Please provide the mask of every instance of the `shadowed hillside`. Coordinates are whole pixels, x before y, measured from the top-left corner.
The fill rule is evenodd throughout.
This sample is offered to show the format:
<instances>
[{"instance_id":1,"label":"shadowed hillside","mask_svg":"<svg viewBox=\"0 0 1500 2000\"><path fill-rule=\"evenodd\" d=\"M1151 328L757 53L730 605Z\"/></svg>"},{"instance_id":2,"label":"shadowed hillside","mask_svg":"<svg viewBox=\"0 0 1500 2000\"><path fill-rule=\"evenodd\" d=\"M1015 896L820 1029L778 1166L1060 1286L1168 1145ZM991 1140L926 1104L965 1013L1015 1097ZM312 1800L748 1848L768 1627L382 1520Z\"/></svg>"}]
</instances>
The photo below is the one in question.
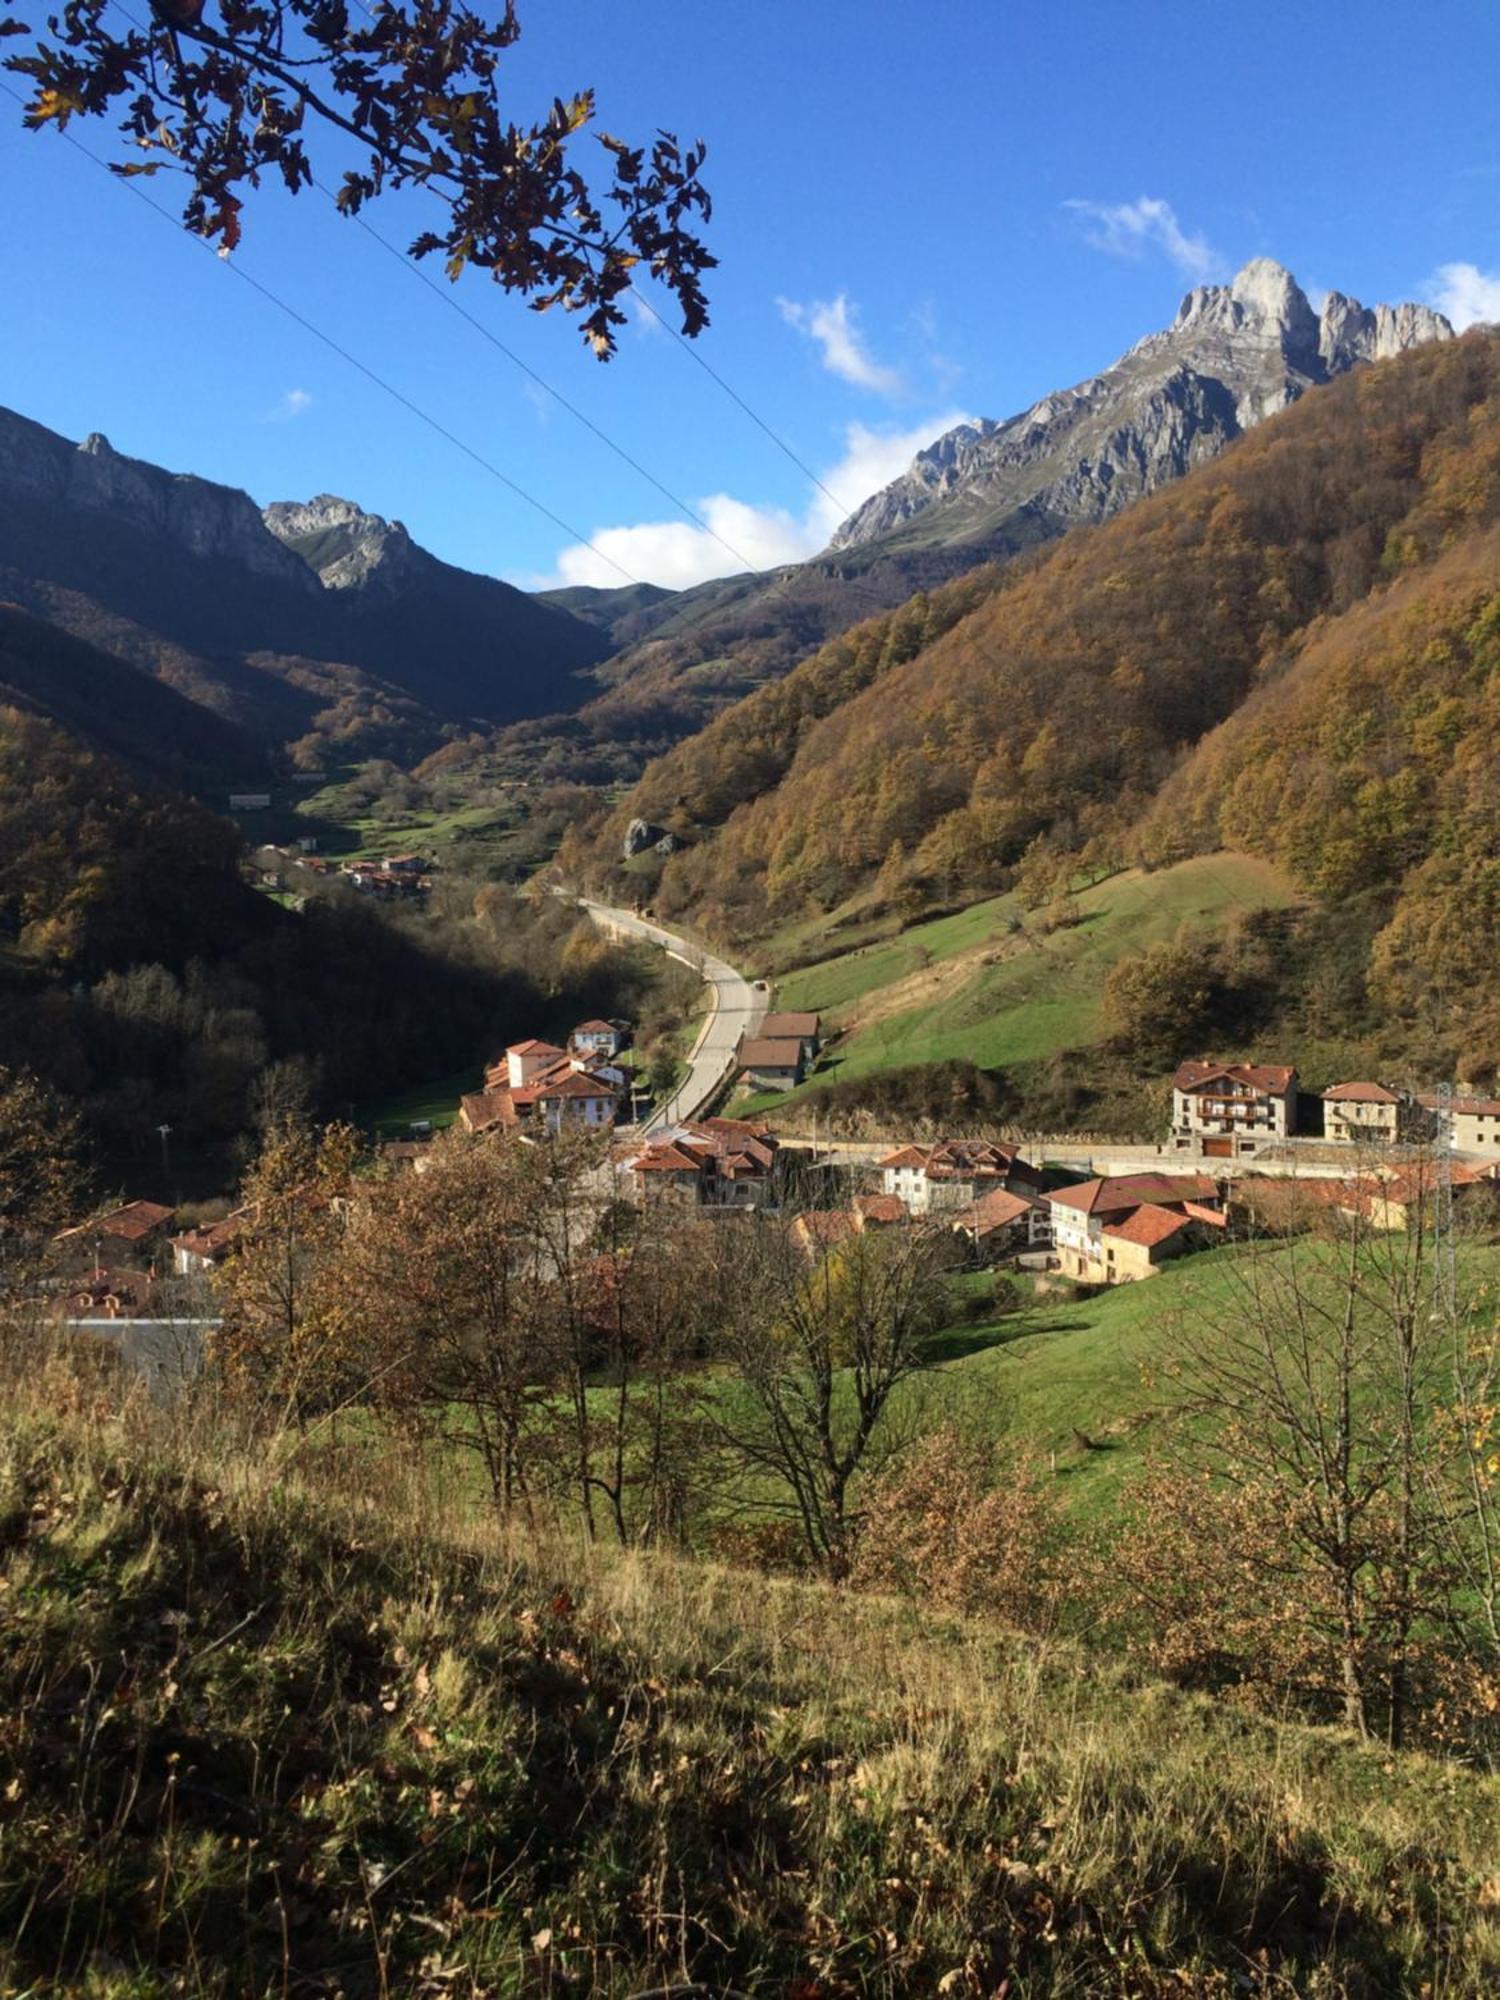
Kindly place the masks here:
<instances>
[{"instance_id":1,"label":"shadowed hillside","mask_svg":"<svg viewBox=\"0 0 1500 2000\"><path fill-rule=\"evenodd\" d=\"M154 781L192 791L237 789L266 776L268 768L263 745L238 726L173 689L12 605L0 604L0 700L42 715Z\"/></svg>"}]
</instances>

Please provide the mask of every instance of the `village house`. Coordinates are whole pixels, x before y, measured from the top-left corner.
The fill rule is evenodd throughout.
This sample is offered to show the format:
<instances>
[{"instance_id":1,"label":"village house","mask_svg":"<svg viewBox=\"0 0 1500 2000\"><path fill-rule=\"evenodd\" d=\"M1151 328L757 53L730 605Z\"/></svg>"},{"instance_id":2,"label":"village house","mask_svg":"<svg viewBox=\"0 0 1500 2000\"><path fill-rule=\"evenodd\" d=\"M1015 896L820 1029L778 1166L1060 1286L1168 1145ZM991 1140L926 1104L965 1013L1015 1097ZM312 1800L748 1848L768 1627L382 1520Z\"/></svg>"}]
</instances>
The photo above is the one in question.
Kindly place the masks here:
<instances>
[{"instance_id":1,"label":"village house","mask_svg":"<svg viewBox=\"0 0 1500 2000\"><path fill-rule=\"evenodd\" d=\"M1061 1272L1090 1284L1126 1282L1151 1276L1164 1259L1196 1247L1225 1229L1226 1218L1215 1181L1207 1177L1145 1173L1094 1179L1052 1192L1047 1198L1051 1209L1055 1257Z\"/></svg>"},{"instance_id":2,"label":"village house","mask_svg":"<svg viewBox=\"0 0 1500 2000\"><path fill-rule=\"evenodd\" d=\"M566 1051L548 1042L534 1038L529 1038L507 1047L501 1057L486 1068L485 1077L486 1088L506 1087L513 1090L523 1087L568 1060Z\"/></svg>"},{"instance_id":3,"label":"village house","mask_svg":"<svg viewBox=\"0 0 1500 2000\"><path fill-rule=\"evenodd\" d=\"M247 1225L247 1210L239 1210L218 1222L189 1229L171 1239L174 1272L180 1277L205 1276L223 1262L239 1241Z\"/></svg>"},{"instance_id":4,"label":"village house","mask_svg":"<svg viewBox=\"0 0 1500 2000\"><path fill-rule=\"evenodd\" d=\"M810 1260L827 1254L860 1234L860 1223L854 1209L806 1210L796 1216L791 1227L791 1236L798 1247Z\"/></svg>"},{"instance_id":5,"label":"village house","mask_svg":"<svg viewBox=\"0 0 1500 2000\"><path fill-rule=\"evenodd\" d=\"M898 1196L913 1215L924 1215L936 1209L965 1208L996 1188L1039 1198L1044 1190L1044 1177L1009 1144L976 1140L944 1140L932 1145L910 1145L898 1148L877 1162L884 1192Z\"/></svg>"},{"instance_id":6,"label":"village house","mask_svg":"<svg viewBox=\"0 0 1500 2000\"><path fill-rule=\"evenodd\" d=\"M963 1239L979 1262L990 1264L1028 1251L1051 1247L1053 1235L1051 1206L1043 1195L1012 1192L997 1186L974 1201L951 1212L951 1229Z\"/></svg>"},{"instance_id":7,"label":"village house","mask_svg":"<svg viewBox=\"0 0 1500 2000\"><path fill-rule=\"evenodd\" d=\"M580 1024L569 1036L569 1051L586 1058L610 1061L621 1053L630 1041L630 1026L626 1022L595 1019Z\"/></svg>"},{"instance_id":8,"label":"village house","mask_svg":"<svg viewBox=\"0 0 1500 2000\"><path fill-rule=\"evenodd\" d=\"M636 1200L645 1201L671 1195L705 1208L742 1210L775 1206L781 1188L782 1164L777 1136L761 1123L724 1118L713 1118L675 1126L623 1160Z\"/></svg>"},{"instance_id":9,"label":"village house","mask_svg":"<svg viewBox=\"0 0 1500 2000\"><path fill-rule=\"evenodd\" d=\"M619 1089L616 1083L586 1070L575 1069L569 1065L540 1077L509 1094L517 1118L523 1125L539 1124L555 1135L567 1124L595 1130L613 1125L619 1105Z\"/></svg>"},{"instance_id":10,"label":"village house","mask_svg":"<svg viewBox=\"0 0 1500 2000\"><path fill-rule=\"evenodd\" d=\"M125 1268L97 1268L85 1279L75 1283L64 1300L63 1313L67 1319L123 1319L143 1317L150 1309L155 1282L151 1272Z\"/></svg>"},{"instance_id":11,"label":"village house","mask_svg":"<svg viewBox=\"0 0 1500 2000\"><path fill-rule=\"evenodd\" d=\"M1412 1095L1373 1081L1351 1081L1335 1085L1322 1093L1325 1141L1352 1144L1389 1144L1422 1136L1426 1122Z\"/></svg>"},{"instance_id":12,"label":"village house","mask_svg":"<svg viewBox=\"0 0 1500 2000\"><path fill-rule=\"evenodd\" d=\"M425 873L430 865L425 858L418 854L401 854L384 858L384 871L391 874L418 875Z\"/></svg>"},{"instance_id":13,"label":"village house","mask_svg":"<svg viewBox=\"0 0 1500 2000\"><path fill-rule=\"evenodd\" d=\"M801 1044L804 1069L809 1068L815 1061L820 1049L820 1016L814 1012L772 1012L765 1016L758 1031L758 1039L773 1041L797 1041Z\"/></svg>"},{"instance_id":14,"label":"village house","mask_svg":"<svg viewBox=\"0 0 1500 2000\"><path fill-rule=\"evenodd\" d=\"M391 870L369 863L344 864L340 872L344 880L361 893L383 900L418 896L423 893L424 883L420 875Z\"/></svg>"},{"instance_id":15,"label":"village house","mask_svg":"<svg viewBox=\"0 0 1500 2000\"><path fill-rule=\"evenodd\" d=\"M1451 1146L1455 1152L1482 1157L1500 1157L1500 1099L1461 1091L1452 1096L1448 1109ZM1417 1101L1422 1110L1435 1114L1441 1109L1436 1093L1420 1094Z\"/></svg>"},{"instance_id":16,"label":"village house","mask_svg":"<svg viewBox=\"0 0 1500 2000\"><path fill-rule=\"evenodd\" d=\"M884 1193L863 1193L856 1196L852 1206L861 1229L890 1227L903 1224L911 1218L904 1202L896 1195Z\"/></svg>"},{"instance_id":17,"label":"village house","mask_svg":"<svg viewBox=\"0 0 1500 2000\"><path fill-rule=\"evenodd\" d=\"M502 1056L485 1069L485 1090L462 1097L459 1108L459 1124L471 1134L531 1127L555 1133L570 1124L592 1129L613 1125L626 1084L624 1070L567 1052L542 1040L531 1038L508 1047Z\"/></svg>"},{"instance_id":18,"label":"village house","mask_svg":"<svg viewBox=\"0 0 1500 2000\"><path fill-rule=\"evenodd\" d=\"M738 1051L738 1077L741 1082L758 1089L789 1089L801 1083L805 1070L804 1042L796 1037L771 1038L761 1034L755 1037L742 1037Z\"/></svg>"},{"instance_id":19,"label":"village house","mask_svg":"<svg viewBox=\"0 0 1500 2000\"><path fill-rule=\"evenodd\" d=\"M1420 1160L1411 1165L1332 1184L1332 1193L1327 1197L1349 1220L1361 1220L1380 1232L1404 1232L1416 1224L1433 1225L1441 1192L1436 1162ZM1461 1210L1483 1186L1496 1190L1500 1165L1474 1166L1454 1163L1449 1166L1448 1180L1454 1205Z\"/></svg>"},{"instance_id":20,"label":"village house","mask_svg":"<svg viewBox=\"0 0 1500 2000\"><path fill-rule=\"evenodd\" d=\"M502 1083L479 1092L462 1095L459 1103L458 1122L462 1130L475 1137L494 1131L514 1129L518 1122L509 1086Z\"/></svg>"},{"instance_id":21,"label":"village house","mask_svg":"<svg viewBox=\"0 0 1500 2000\"><path fill-rule=\"evenodd\" d=\"M1294 1067L1190 1060L1180 1065L1173 1079L1172 1145L1175 1150L1198 1152L1209 1158L1251 1157L1265 1146L1288 1137L1295 1127L1298 1088Z\"/></svg>"},{"instance_id":22,"label":"village house","mask_svg":"<svg viewBox=\"0 0 1500 2000\"><path fill-rule=\"evenodd\" d=\"M55 1241L66 1249L86 1253L92 1266L102 1265L105 1248L113 1258L141 1266L148 1266L162 1247L176 1212L172 1208L146 1200L135 1200L123 1204L91 1220L60 1232Z\"/></svg>"}]
</instances>

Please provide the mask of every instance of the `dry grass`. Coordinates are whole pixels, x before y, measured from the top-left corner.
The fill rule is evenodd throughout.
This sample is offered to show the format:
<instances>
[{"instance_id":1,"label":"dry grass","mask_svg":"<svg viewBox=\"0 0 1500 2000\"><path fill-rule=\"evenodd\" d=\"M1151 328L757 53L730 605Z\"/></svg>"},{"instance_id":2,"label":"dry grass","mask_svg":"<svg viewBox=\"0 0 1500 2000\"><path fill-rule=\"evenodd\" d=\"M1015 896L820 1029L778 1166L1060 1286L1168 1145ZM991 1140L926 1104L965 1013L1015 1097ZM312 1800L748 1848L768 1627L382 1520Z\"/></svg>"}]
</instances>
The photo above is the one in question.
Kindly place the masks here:
<instances>
[{"instance_id":1,"label":"dry grass","mask_svg":"<svg viewBox=\"0 0 1500 2000\"><path fill-rule=\"evenodd\" d=\"M875 1599L674 1560L458 1525L418 1471L393 1453L378 1493L326 1451L284 1464L139 1409L121 1415L42 1384L12 1398L0 1455L0 1991L43 1994L626 1994L671 1977L772 1995L1279 1993L1479 1995L1500 1979L1499 1785L1489 1778L1133 1682L1085 1654Z\"/></svg>"}]
</instances>

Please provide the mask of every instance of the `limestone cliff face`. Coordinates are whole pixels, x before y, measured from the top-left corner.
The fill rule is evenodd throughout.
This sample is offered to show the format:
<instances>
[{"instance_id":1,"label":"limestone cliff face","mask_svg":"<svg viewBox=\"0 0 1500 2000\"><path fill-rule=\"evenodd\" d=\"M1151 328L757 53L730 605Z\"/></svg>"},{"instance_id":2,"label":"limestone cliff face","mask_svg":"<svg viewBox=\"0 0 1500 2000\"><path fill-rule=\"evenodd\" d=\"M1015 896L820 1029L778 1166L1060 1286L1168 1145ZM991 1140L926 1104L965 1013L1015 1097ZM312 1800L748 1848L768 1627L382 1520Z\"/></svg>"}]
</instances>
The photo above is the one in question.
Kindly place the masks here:
<instances>
[{"instance_id":1,"label":"limestone cliff face","mask_svg":"<svg viewBox=\"0 0 1500 2000\"><path fill-rule=\"evenodd\" d=\"M365 512L353 502L325 493L305 502L274 502L263 511L266 528L313 569L325 587L336 590L367 589L395 592L410 577L423 555L402 524Z\"/></svg>"},{"instance_id":2,"label":"limestone cliff face","mask_svg":"<svg viewBox=\"0 0 1500 2000\"><path fill-rule=\"evenodd\" d=\"M839 528L830 546L835 551L881 542L894 547L970 543L1004 548L1028 519L1051 530L1101 518L1205 461L1250 427L1286 407L1306 390L1359 363L1387 358L1423 342L1453 336L1443 316L1422 305L1365 307L1335 292L1317 314L1291 274L1270 259L1248 263L1228 285L1200 286L1187 294L1171 327L1143 339L1100 376L1051 395L1009 421L962 425L921 453L902 477L866 502Z\"/></svg>"},{"instance_id":3,"label":"limestone cliff face","mask_svg":"<svg viewBox=\"0 0 1500 2000\"><path fill-rule=\"evenodd\" d=\"M13 505L40 501L87 514L106 514L168 539L193 556L224 558L315 597L319 584L305 564L268 531L253 500L244 492L187 474L175 474L119 453L97 432L76 445L26 418L0 408L0 494Z\"/></svg>"}]
</instances>

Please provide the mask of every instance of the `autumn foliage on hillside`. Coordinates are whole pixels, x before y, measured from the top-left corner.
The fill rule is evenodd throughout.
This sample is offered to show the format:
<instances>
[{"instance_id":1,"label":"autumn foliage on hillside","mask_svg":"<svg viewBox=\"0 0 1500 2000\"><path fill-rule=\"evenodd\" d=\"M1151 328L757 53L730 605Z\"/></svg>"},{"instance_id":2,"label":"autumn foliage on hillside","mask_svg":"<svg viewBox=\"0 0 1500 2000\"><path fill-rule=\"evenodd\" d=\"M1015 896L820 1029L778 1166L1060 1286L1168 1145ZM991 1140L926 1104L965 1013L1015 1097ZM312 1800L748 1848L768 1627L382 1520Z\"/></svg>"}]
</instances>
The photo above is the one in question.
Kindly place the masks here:
<instances>
[{"instance_id":1,"label":"autumn foliage on hillside","mask_svg":"<svg viewBox=\"0 0 1500 2000\"><path fill-rule=\"evenodd\" d=\"M1495 690L1500 493L1500 337L1478 331L1451 345L1429 346L1316 391L1182 483L988 581L973 609L884 671L852 670L848 698L829 700L837 653L858 659L858 633L823 650L776 689L759 692L646 773L628 809L659 816L692 843L665 866L657 906L738 935L836 906L859 889L904 885L929 899L992 890L1053 859L1160 861L1229 844L1277 858L1317 897L1374 889L1389 900L1375 971L1397 998L1408 949L1425 949L1453 897L1493 904L1487 857ZM1494 952L1466 921L1444 945L1454 985L1473 974L1466 948Z\"/></svg>"}]
</instances>

